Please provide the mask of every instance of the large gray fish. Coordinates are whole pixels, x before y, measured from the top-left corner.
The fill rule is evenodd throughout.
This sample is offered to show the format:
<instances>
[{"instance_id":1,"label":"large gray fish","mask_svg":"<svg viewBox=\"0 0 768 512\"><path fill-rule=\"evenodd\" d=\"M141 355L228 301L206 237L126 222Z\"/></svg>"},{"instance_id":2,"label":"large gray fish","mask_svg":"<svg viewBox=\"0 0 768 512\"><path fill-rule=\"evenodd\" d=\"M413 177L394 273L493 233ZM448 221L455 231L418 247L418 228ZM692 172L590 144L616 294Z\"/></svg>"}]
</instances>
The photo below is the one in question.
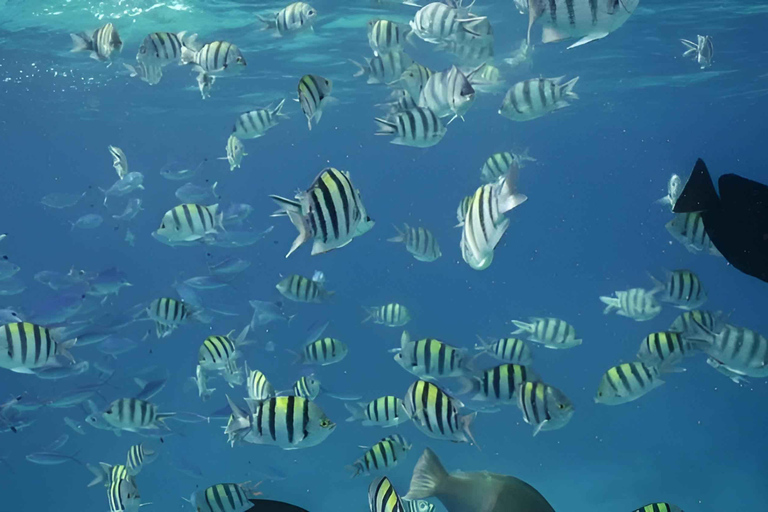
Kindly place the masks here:
<instances>
[{"instance_id":1,"label":"large gray fish","mask_svg":"<svg viewBox=\"0 0 768 512\"><path fill-rule=\"evenodd\" d=\"M112 53L121 51L123 44L117 31L112 23L109 23L97 29L90 35L85 32L77 34L70 34L73 44L72 52L89 51L91 58L101 61L105 61L110 59Z\"/></svg>"},{"instance_id":2,"label":"large gray fish","mask_svg":"<svg viewBox=\"0 0 768 512\"><path fill-rule=\"evenodd\" d=\"M442 502L448 512L554 512L553 508L537 490L525 482L515 477L492 473L486 471L474 473L458 472L449 475L435 453L427 448L417 463L412 476L409 493L404 498L409 500L435 497Z\"/></svg>"},{"instance_id":3,"label":"large gray fish","mask_svg":"<svg viewBox=\"0 0 768 512\"><path fill-rule=\"evenodd\" d=\"M636 9L640 0L529 0L529 22L527 39L530 44L532 27L540 19L543 26L542 37L542 43L550 43L576 37L581 38L567 48L571 49L605 37L623 25Z\"/></svg>"}]
</instances>

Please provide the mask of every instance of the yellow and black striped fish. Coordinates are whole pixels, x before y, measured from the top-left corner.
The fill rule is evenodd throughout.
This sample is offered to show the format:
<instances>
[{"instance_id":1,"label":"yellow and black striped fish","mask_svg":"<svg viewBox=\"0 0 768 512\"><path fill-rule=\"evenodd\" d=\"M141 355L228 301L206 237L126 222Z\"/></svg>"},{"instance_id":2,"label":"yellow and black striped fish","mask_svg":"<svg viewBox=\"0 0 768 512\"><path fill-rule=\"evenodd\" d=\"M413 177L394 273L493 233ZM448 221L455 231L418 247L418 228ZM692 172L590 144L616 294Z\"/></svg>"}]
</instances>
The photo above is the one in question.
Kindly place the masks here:
<instances>
[{"instance_id":1,"label":"yellow and black striped fish","mask_svg":"<svg viewBox=\"0 0 768 512\"><path fill-rule=\"evenodd\" d=\"M189 501L197 512L245 512L254 508L254 504L249 496L255 488L251 489L246 489L243 484L225 483L220 483L194 493Z\"/></svg>"},{"instance_id":2,"label":"yellow and black striped fish","mask_svg":"<svg viewBox=\"0 0 768 512\"><path fill-rule=\"evenodd\" d=\"M102 416L111 426L117 429L131 431L135 432L142 429L154 429L164 426L164 420L175 415L175 413L159 413L156 405L147 401L134 398L124 398L113 401Z\"/></svg>"},{"instance_id":3,"label":"yellow and black striped fish","mask_svg":"<svg viewBox=\"0 0 768 512\"><path fill-rule=\"evenodd\" d=\"M88 484L88 488L103 482L104 486L109 486L114 482L119 480L128 479L135 485L135 481L133 479L133 475L130 474L127 466L121 464L117 465L112 465L101 462L98 467L87 464L86 466L96 477Z\"/></svg>"},{"instance_id":4,"label":"yellow and black striped fish","mask_svg":"<svg viewBox=\"0 0 768 512\"><path fill-rule=\"evenodd\" d=\"M262 372L258 370L249 370L247 360L245 363L245 372L247 376L247 386L249 399L255 401L261 401L266 400L275 396L275 389Z\"/></svg>"},{"instance_id":5,"label":"yellow and black striped fish","mask_svg":"<svg viewBox=\"0 0 768 512\"><path fill-rule=\"evenodd\" d=\"M110 59L112 53L121 51L123 44L117 30L112 23L108 23L97 29L90 35L85 32L77 34L70 34L73 44L72 52L89 51L93 59L101 61L105 61Z\"/></svg>"},{"instance_id":6,"label":"yellow and black striped fish","mask_svg":"<svg viewBox=\"0 0 768 512\"><path fill-rule=\"evenodd\" d=\"M218 204L206 206L194 204L181 204L168 211L164 215L156 235L171 242L191 242L204 239L209 235L214 235L222 228L223 212L218 212Z\"/></svg>"},{"instance_id":7,"label":"yellow and black striped fish","mask_svg":"<svg viewBox=\"0 0 768 512\"><path fill-rule=\"evenodd\" d=\"M457 216L458 224L454 227L460 227L464 226L465 220L472 201L475 195L473 194L467 196L462 199L457 208Z\"/></svg>"},{"instance_id":8,"label":"yellow and black striped fish","mask_svg":"<svg viewBox=\"0 0 768 512\"><path fill-rule=\"evenodd\" d=\"M539 377L531 368L517 364L504 364L486 370L475 376L466 380L465 386L461 393L474 392L473 400L484 401L503 404L514 404L517 400L517 392L523 383L528 382L538 381Z\"/></svg>"},{"instance_id":9,"label":"yellow and black striped fish","mask_svg":"<svg viewBox=\"0 0 768 512\"><path fill-rule=\"evenodd\" d=\"M152 463L157 457L157 452L147 447L143 444L133 445L129 448L126 465L127 469L129 475L134 476L140 472L144 465Z\"/></svg>"},{"instance_id":10,"label":"yellow and black striped fish","mask_svg":"<svg viewBox=\"0 0 768 512\"><path fill-rule=\"evenodd\" d=\"M298 397L305 398L309 400L314 400L320 394L321 388L321 382L312 376L303 376L293 384L293 394Z\"/></svg>"},{"instance_id":11,"label":"yellow and black striped fish","mask_svg":"<svg viewBox=\"0 0 768 512\"><path fill-rule=\"evenodd\" d=\"M409 110L398 112L390 119L374 118L379 130L374 134L384 136L395 135L389 143L421 148L432 147L441 141L447 130L445 126L433 110L427 107L415 107Z\"/></svg>"},{"instance_id":12,"label":"yellow and black striped fish","mask_svg":"<svg viewBox=\"0 0 768 512\"><path fill-rule=\"evenodd\" d=\"M363 456L347 468L353 472L352 478L357 476L370 474L394 468L400 461L404 459L411 446L405 438L398 434L394 434L381 440L365 452Z\"/></svg>"},{"instance_id":13,"label":"yellow and black striped fish","mask_svg":"<svg viewBox=\"0 0 768 512\"><path fill-rule=\"evenodd\" d=\"M138 512L140 505L141 497L133 479L119 479L111 482L107 490L108 495L109 507L110 512Z\"/></svg>"},{"instance_id":14,"label":"yellow and black striped fish","mask_svg":"<svg viewBox=\"0 0 768 512\"><path fill-rule=\"evenodd\" d=\"M309 129L312 130L312 121L314 120L316 125L319 123L325 106L332 101L331 97L333 85L332 81L321 76L308 74L302 77L298 84L298 97L301 108L307 119Z\"/></svg>"},{"instance_id":15,"label":"yellow and black striped fish","mask_svg":"<svg viewBox=\"0 0 768 512\"><path fill-rule=\"evenodd\" d=\"M56 341L53 333L47 328L27 322L17 322L0 326L0 368L5 368L18 373L34 373L33 370L56 364L56 356L62 356L74 362L74 360L69 351L75 344L76 340L72 340L62 343Z\"/></svg>"},{"instance_id":16,"label":"yellow and black striped fish","mask_svg":"<svg viewBox=\"0 0 768 512\"><path fill-rule=\"evenodd\" d=\"M665 273L666 277L664 283L651 276L656 286L654 290L660 292L659 297L661 301L670 303L679 309L688 310L692 310L697 309L705 303L708 297L701 281L697 275L691 271L683 269Z\"/></svg>"},{"instance_id":17,"label":"yellow and black striped fish","mask_svg":"<svg viewBox=\"0 0 768 512\"><path fill-rule=\"evenodd\" d=\"M276 126L280 118L287 118L287 116L281 112L286 99L282 99L275 108L269 107L248 111L240 114L235 122L233 129L233 134L241 139L249 139L261 137L270 129Z\"/></svg>"},{"instance_id":18,"label":"yellow and black striped fish","mask_svg":"<svg viewBox=\"0 0 768 512\"><path fill-rule=\"evenodd\" d=\"M671 504L664 502L659 502L658 503L654 503L638 508L632 512L684 512L681 508Z\"/></svg>"},{"instance_id":19,"label":"yellow and black striped fish","mask_svg":"<svg viewBox=\"0 0 768 512\"><path fill-rule=\"evenodd\" d=\"M421 227L412 227L405 223L402 231L396 227L398 235L388 239L389 242L404 243L408 252L412 254L417 261L429 262L433 262L442 255L437 241L435 237L428 229Z\"/></svg>"},{"instance_id":20,"label":"yellow and black striped fish","mask_svg":"<svg viewBox=\"0 0 768 512\"><path fill-rule=\"evenodd\" d=\"M513 335L525 332L529 333L528 340L542 344L549 348L558 349L572 348L581 344L582 340L576 338L575 328L563 320L556 318L540 318L534 317L529 319L530 323L514 320L512 322L518 329L512 333Z\"/></svg>"},{"instance_id":21,"label":"yellow and black striped fish","mask_svg":"<svg viewBox=\"0 0 768 512\"><path fill-rule=\"evenodd\" d=\"M181 64L194 64L197 69L204 72L210 76L216 76L231 75L239 73L247 65L246 61L239 48L235 45L226 41L215 41L202 45L199 50L184 46L182 47L181 60Z\"/></svg>"},{"instance_id":22,"label":"yellow and black striped fish","mask_svg":"<svg viewBox=\"0 0 768 512\"><path fill-rule=\"evenodd\" d=\"M624 363L611 368L604 374L599 385L595 401L607 405L618 405L636 400L664 383L659 377L659 370L655 367L638 362Z\"/></svg>"},{"instance_id":23,"label":"yellow and black striped fish","mask_svg":"<svg viewBox=\"0 0 768 512\"><path fill-rule=\"evenodd\" d=\"M477 413L464 416L460 416L458 411L463 406L461 402L449 396L435 384L420 379L410 386L403 401L406 411L413 421L417 428L429 437L457 442L471 442L475 444L470 430L470 426Z\"/></svg>"},{"instance_id":24,"label":"yellow and black striped fish","mask_svg":"<svg viewBox=\"0 0 768 512\"><path fill-rule=\"evenodd\" d=\"M345 421L362 421L362 425L367 426L373 426L390 427L398 425L407 421L410 419L406 411L402 400L393 396L382 396L368 403L359 403L355 405L349 404L344 405L352 415Z\"/></svg>"},{"instance_id":25,"label":"yellow and black striped fish","mask_svg":"<svg viewBox=\"0 0 768 512\"><path fill-rule=\"evenodd\" d=\"M232 361L236 360L239 356L238 347L245 343L245 340L250 329L248 324L239 334L235 340L231 338L233 331L226 336L214 335L208 336L200 347L198 353L198 363L205 371L214 370L221 370L230 366Z\"/></svg>"},{"instance_id":26,"label":"yellow and black striped fish","mask_svg":"<svg viewBox=\"0 0 768 512\"><path fill-rule=\"evenodd\" d=\"M694 322L698 324L708 331L715 331L717 321L716 320L716 315L709 311L695 310L691 310L683 313L674 320L669 329L671 331L682 333L686 333L692 330L692 327Z\"/></svg>"},{"instance_id":27,"label":"yellow and black striped fish","mask_svg":"<svg viewBox=\"0 0 768 512\"><path fill-rule=\"evenodd\" d=\"M401 346L394 358L404 369L421 378L461 377L465 372L465 356L464 351L433 338L427 338L416 341L411 341L409 333L404 331L401 337Z\"/></svg>"},{"instance_id":28,"label":"yellow and black striped fish","mask_svg":"<svg viewBox=\"0 0 768 512\"><path fill-rule=\"evenodd\" d=\"M335 293L332 291L327 291L324 287L324 280L321 273L316 273L311 279L295 274L288 276L280 281L276 286L277 290L285 297L290 300L297 302L314 303L320 303L326 300Z\"/></svg>"},{"instance_id":29,"label":"yellow and black striped fish","mask_svg":"<svg viewBox=\"0 0 768 512\"><path fill-rule=\"evenodd\" d=\"M348 346L335 338L325 337L309 343L304 346L300 355L300 362L307 364L319 364L324 366L337 363L344 359L348 353Z\"/></svg>"},{"instance_id":30,"label":"yellow and black striped fish","mask_svg":"<svg viewBox=\"0 0 768 512\"><path fill-rule=\"evenodd\" d=\"M184 323L191 316L191 312L187 305L183 302L172 298L160 298L152 301L147 308L148 317L156 322L156 333L158 338L163 338L171 334L176 328Z\"/></svg>"},{"instance_id":31,"label":"yellow and black striped fish","mask_svg":"<svg viewBox=\"0 0 768 512\"><path fill-rule=\"evenodd\" d=\"M485 162L481 170L481 179L486 183L492 183L508 173L513 166L517 165L517 164L511 152L498 152L490 156Z\"/></svg>"},{"instance_id":32,"label":"yellow and black striped fish","mask_svg":"<svg viewBox=\"0 0 768 512\"><path fill-rule=\"evenodd\" d=\"M275 30L277 36L283 36L295 34L308 29L311 29L317 16L317 12L310 4L303 2L294 2L282 9L271 17L257 16L260 21L265 24L263 30Z\"/></svg>"},{"instance_id":33,"label":"yellow and black striped fish","mask_svg":"<svg viewBox=\"0 0 768 512\"><path fill-rule=\"evenodd\" d=\"M524 382L517 391L518 406L522 412L524 421L534 427L533 435L535 436L541 431L555 430L564 427L570 420L574 412L574 407L572 403L564 393L555 387L539 382Z\"/></svg>"},{"instance_id":34,"label":"yellow and black striped fish","mask_svg":"<svg viewBox=\"0 0 768 512\"><path fill-rule=\"evenodd\" d=\"M151 66L163 66L175 62L180 62L182 54L182 49L186 46L193 47L197 34L191 34L187 35L186 32L173 33L167 32L155 32L146 36L142 42L136 57L138 61Z\"/></svg>"},{"instance_id":35,"label":"yellow and black striped fish","mask_svg":"<svg viewBox=\"0 0 768 512\"><path fill-rule=\"evenodd\" d=\"M368 494L370 512L404 512L403 506L399 496L387 477L381 477L376 479L370 484Z\"/></svg>"},{"instance_id":36,"label":"yellow and black striped fish","mask_svg":"<svg viewBox=\"0 0 768 512\"><path fill-rule=\"evenodd\" d=\"M682 335L676 332L657 332L649 335L642 342L637 356L639 360L649 366L668 369L680 362L687 355L693 355L699 346L688 340Z\"/></svg>"},{"instance_id":37,"label":"yellow and black striped fish","mask_svg":"<svg viewBox=\"0 0 768 512\"><path fill-rule=\"evenodd\" d=\"M377 55L394 51L402 51L407 38L411 31L409 25L402 25L395 22L384 19L370 19L367 24L368 30L368 40L372 51Z\"/></svg>"},{"instance_id":38,"label":"yellow and black striped fish","mask_svg":"<svg viewBox=\"0 0 768 512\"><path fill-rule=\"evenodd\" d=\"M485 352L500 361L526 366L530 365L533 361L533 355L529 346L522 340L518 338L509 337L496 339L489 342L478 336L480 344L475 345L475 349Z\"/></svg>"},{"instance_id":39,"label":"yellow and black striped fish","mask_svg":"<svg viewBox=\"0 0 768 512\"><path fill-rule=\"evenodd\" d=\"M411 319L410 313L406 307L397 303L391 303L383 306L365 308L368 314L363 323L373 319L373 323L385 325L389 327L400 327L406 325Z\"/></svg>"}]
</instances>

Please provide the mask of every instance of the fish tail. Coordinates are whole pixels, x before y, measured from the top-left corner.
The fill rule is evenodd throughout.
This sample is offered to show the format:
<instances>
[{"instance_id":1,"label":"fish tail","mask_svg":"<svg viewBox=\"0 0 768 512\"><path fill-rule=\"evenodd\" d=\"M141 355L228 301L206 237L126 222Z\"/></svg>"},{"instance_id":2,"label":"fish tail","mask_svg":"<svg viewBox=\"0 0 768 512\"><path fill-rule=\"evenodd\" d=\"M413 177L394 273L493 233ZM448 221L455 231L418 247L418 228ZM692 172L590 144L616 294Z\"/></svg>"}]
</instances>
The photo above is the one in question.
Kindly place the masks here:
<instances>
[{"instance_id":1,"label":"fish tail","mask_svg":"<svg viewBox=\"0 0 768 512\"><path fill-rule=\"evenodd\" d=\"M378 308L374 307L364 307L362 308L366 311L367 315L361 323L366 323L371 320L374 316Z\"/></svg>"},{"instance_id":2,"label":"fish tail","mask_svg":"<svg viewBox=\"0 0 768 512\"><path fill-rule=\"evenodd\" d=\"M83 32L78 34L72 33L71 32L70 36L72 40L73 48L69 51L74 52L89 51L93 50L93 44L90 36Z\"/></svg>"},{"instance_id":3,"label":"fish tail","mask_svg":"<svg viewBox=\"0 0 768 512\"><path fill-rule=\"evenodd\" d=\"M429 498L438 494L445 483L450 477L437 456L431 449L427 448L418 461L414 469L408 493L404 498L409 500Z\"/></svg>"},{"instance_id":4,"label":"fish tail","mask_svg":"<svg viewBox=\"0 0 768 512\"><path fill-rule=\"evenodd\" d=\"M563 84L560 86L561 90L561 96L564 98L579 99L579 96L573 91L574 85L578 82L579 78L578 76Z\"/></svg>"},{"instance_id":5,"label":"fish tail","mask_svg":"<svg viewBox=\"0 0 768 512\"><path fill-rule=\"evenodd\" d=\"M348 60L360 69L353 74L353 77L357 77L362 76L367 73L367 68L363 65L356 61L351 59Z\"/></svg>"},{"instance_id":6,"label":"fish tail","mask_svg":"<svg viewBox=\"0 0 768 512\"><path fill-rule=\"evenodd\" d=\"M282 117L288 119L289 117L285 114L282 113L282 109L284 105L286 99L282 99L271 113L272 116Z\"/></svg>"},{"instance_id":7,"label":"fish tail","mask_svg":"<svg viewBox=\"0 0 768 512\"><path fill-rule=\"evenodd\" d=\"M196 54L197 52L190 48L186 46L182 46L180 60L180 65L185 65L194 63Z\"/></svg>"},{"instance_id":8,"label":"fish tail","mask_svg":"<svg viewBox=\"0 0 768 512\"><path fill-rule=\"evenodd\" d=\"M517 327L516 331L512 332L513 335L525 332L533 332L534 328L533 324L529 324L521 321L513 320L512 319L512 323Z\"/></svg>"},{"instance_id":9,"label":"fish tail","mask_svg":"<svg viewBox=\"0 0 768 512\"><path fill-rule=\"evenodd\" d=\"M394 123L386 120L382 118L375 118L375 122L376 122L378 126L378 130L374 135L397 135L397 125Z\"/></svg>"},{"instance_id":10,"label":"fish tail","mask_svg":"<svg viewBox=\"0 0 768 512\"><path fill-rule=\"evenodd\" d=\"M95 477L86 487L91 487L105 481L107 477L106 471L100 466L96 467L90 464L86 464L87 469L93 473Z\"/></svg>"},{"instance_id":11,"label":"fish tail","mask_svg":"<svg viewBox=\"0 0 768 512\"><path fill-rule=\"evenodd\" d=\"M346 409L350 412L351 416L346 419L347 422L361 421L366 419L365 415L364 404L353 404L345 403L344 405Z\"/></svg>"},{"instance_id":12,"label":"fish tail","mask_svg":"<svg viewBox=\"0 0 768 512\"><path fill-rule=\"evenodd\" d=\"M399 229L398 225L393 225L398 234L395 236L388 239L386 240L389 242L401 243L405 241L405 233Z\"/></svg>"},{"instance_id":13,"label":"fish tail","mask_svg":"<svg viewBox=\"0 0 768 512\"><path fill-rule=\"evenodd\" d=\"M599 298L605 305L606 303L606 308L604 309L603 314L607 314L611 312L616 309L619 309L618 303L618 299L614 297L606 296L600 296Z\"/></svg>"}]
</instances>

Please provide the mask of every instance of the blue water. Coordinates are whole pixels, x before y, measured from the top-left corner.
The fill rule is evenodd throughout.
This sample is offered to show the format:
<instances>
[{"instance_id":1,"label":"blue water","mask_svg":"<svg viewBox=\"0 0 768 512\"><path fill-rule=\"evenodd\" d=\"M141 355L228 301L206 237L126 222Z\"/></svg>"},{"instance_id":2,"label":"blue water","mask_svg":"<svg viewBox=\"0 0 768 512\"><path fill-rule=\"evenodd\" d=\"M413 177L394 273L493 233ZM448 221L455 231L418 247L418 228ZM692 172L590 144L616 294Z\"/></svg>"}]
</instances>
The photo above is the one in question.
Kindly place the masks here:
<instances>
[{"instance_id":1,"label":"blue water","mask_svg":"<svg viewBox=\"0 0 768 512\"><path fill-rule=\"evenodd\" d=\"M251 320L248 299L278 300L275 284L285 275L323 270L335 300L325 305L287 303L286 310L297 318L256 330L243 358L267 374L277 389L288 389L303 371L286 351L299 349L311 324L330 320L329 334L348 343L351 352L343 362L316 370L327 389L373 397L403 394L414 378L393 362L389 349L399 346L400 330L362 322L364 306L401 302L413 312L408 329L415 337L434 337L461 347L473 347L477 335L504 336L512 330L511 320L553 315L573 323L584 344L558 352L533 346L536 372L571 397L577 411L567 427L533 437L516 406L479 416L472 428L481 448L429 439L408 423L398 429L415 445L406 460L388 474L404 496L413 466L424 447L434 448L449 470L485 470L514 475L534 485L559 512L629 511L652 501L669 501L688 511L763 511L766 500L766 382L757 378L738 386L708 367L702 355L684 361L687 372L663 377L668 383L635 402L611 408L592 402L603 371L632 358L645 335L667 328L679 311L667 305L657 319L642 323L603 314L598 296L637 286L652 287L646 272L661 276L665 269L692 268L710 293L706 310L730 312L730 321L767 334L766 285L729 267L722 258L690 254L663 229L670 212L652 201L664 195L670 174L686 176L699 156L716 176L727 171L767 182L761 135L767 106L764 37L768 8L748 1L643 2L624 27L603 40L566 52L564 44L536 45L532 70L512 70L502 63L525 35L526 21L508 1L477 0L476 13L489 16L495 30L496 63L508 85L532 77L580 76L577 101L567 108L534 121L516 124L496 114L504 92L479 95L464 122L454 121L440 144L426 150L392 145L374 134L373 118L389 91L350 77L355 69L348 61L369 54L364 23L373 16L407 21L413 9L374 10L365 2L316 0L320 15L315 32L282 41L256 29L255 15L282 7L276 4L214 1L120 2L0 0L1 231L0 253L21 266L25 292L0 299L0 304L30 313L56 294L32 278L40 270L120 268L133 284L102 305L98 313L119 312L161 296L175 296L174 281L206 274L206 254L246 258L253 263L226 292L201 292L203 299L232 305L238 317L214 316L213 324L188 323L164 340L156 340L150 322L133 323L118 333L141 344L115 360L100 354L96 345L73 349L74 357L112 367L116 373L95 399L100 407L138 391L132 379L148 367L171 372L166 388L152 400L163 410L207 414L225 405L224 394L246 395L217 379L214 398L204 405L189 384L204 337L240 329ZM323 395L316 400L338 427L322 445L294 452L256 444L229 448L219 420L198 424L169 423L175 432L152 442L161 455L136 478L147 510L192 510L180 498L217 482L260 481L275 468L282 477L261 483L263 494L317 511L366 509L368 477L351 480L344 468L390 431L347 422L343 403ZM24 459L66 432L72 438L61 451L83 463L123 463L128 447L144 439L127 431L121 437L84 425L86 436L78 436L62 423L64 415L83 422L84 410L42 408L26 415L33 425L0 435L1 510L108 510L103 487L85 488L92 475L75 461L56 466L37 466ZM310 258L308 246L284 259L296 231L285 218L269 218L275 207L268 194L291 196L329 165L349 172L377 226L340 250ZM209 158L194 184L217 183L222 204L247 203L255 208L245 225L256 232L275 225L266 239L246 248L168 247L151 237L165 212L179 203L173 192L184 183L161 178L164 165L190 166ZM527 148L538 161L522 169L519 187L530 199L509 215L512 221L489 269L478 273L462 262L454 212L460 199L477 189L482 162L494 152ZM216 81L210 100L202 101L190 69L168 66L161 84L152 87L128 76L119 62L130 62L144 35L157 30L198 32L202 40L227 39L239 45L249 62L244 74ZM247 141L243 167L231 173L220 158L237 113L284 99L289 117L261 138ZM144 173L143 210L127 227L137 236L133 247L124 241L126 227L110 217L123 211L124 197L103 206L99 191L116 180L107 145L123 148L133 170ZM112 67L69 52L69 33L92 29L112 20L124 40L124 51ZM332 78L337 102L310 133L294 97L299 77L308 72ZM56 382L0 371L0 401L18 394L45 400L99 378L92 372ZM444 257L433 263L418 263L402 246L385 242L402 222L428 227L439 240ZM694 39L697 33L714 36L715 65L706 71L684 58L679 38ZM452 57L418 40L408 51L414 59L437 70L449 66ZM87 191L86 197L72 209L50 209L39 202L46 193ZM70 222L92 211L106 217L96 230L71 230ZM193 466L199 479L177 468Z\"/></svg>"}]
</instances>

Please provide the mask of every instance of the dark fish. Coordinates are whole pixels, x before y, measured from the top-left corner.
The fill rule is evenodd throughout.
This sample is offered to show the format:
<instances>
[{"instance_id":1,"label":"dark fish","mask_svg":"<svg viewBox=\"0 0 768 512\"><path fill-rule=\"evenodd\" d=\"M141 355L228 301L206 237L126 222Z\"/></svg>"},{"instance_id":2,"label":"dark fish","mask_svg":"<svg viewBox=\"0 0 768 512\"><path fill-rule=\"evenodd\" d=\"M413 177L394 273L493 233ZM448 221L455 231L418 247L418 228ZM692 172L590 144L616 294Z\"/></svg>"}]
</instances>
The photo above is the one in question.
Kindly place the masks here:
<instances>
[{"instance_id":1,"label":"dark fish","mask_svg":"<svg viewBox=\"0 0 768 512\"><path fill-rule=\"evenodd\" d=\"M741 271L768 283L768 201L768 186L742 177L735 174L724 174L718 180L719 198L705 163L700 158L696 163L691 175L673 209L674 213L700 212L704 223L704 227L715 248L723 255L728 262Z\"/></svg>"}]
</instances>

